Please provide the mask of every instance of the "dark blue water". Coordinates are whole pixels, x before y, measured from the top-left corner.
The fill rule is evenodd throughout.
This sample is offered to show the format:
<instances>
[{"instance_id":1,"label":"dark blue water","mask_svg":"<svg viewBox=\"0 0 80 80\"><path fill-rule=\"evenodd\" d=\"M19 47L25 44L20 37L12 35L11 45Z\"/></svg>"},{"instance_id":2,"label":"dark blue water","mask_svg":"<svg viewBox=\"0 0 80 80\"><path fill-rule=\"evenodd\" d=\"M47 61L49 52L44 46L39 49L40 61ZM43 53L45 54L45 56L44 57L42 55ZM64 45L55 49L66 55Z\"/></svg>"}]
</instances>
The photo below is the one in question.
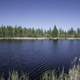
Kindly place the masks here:
<instances>
[{"instance_id":1,"label":"dark blue water","mask_svg":"<svg viewBox=\"0 0 80 80\"><path fill-rule=\"evenodd\" d=\"M4 71L17 70L28 72L30 73L30 77L33 79L38 79L40 74L45 71L49 69L58 69L64 66L66 72L71 65L72 60L76 57L79 57L80 55L80 41L78 40L59 40L55 41L51 40L40 40L42 41L35 40L31 41L33 40L27 41L25 40L21 41L23 40L19 41L5 40L4 41L0 41L0 70L1 72Z\"/></svg>"}]
</instances>

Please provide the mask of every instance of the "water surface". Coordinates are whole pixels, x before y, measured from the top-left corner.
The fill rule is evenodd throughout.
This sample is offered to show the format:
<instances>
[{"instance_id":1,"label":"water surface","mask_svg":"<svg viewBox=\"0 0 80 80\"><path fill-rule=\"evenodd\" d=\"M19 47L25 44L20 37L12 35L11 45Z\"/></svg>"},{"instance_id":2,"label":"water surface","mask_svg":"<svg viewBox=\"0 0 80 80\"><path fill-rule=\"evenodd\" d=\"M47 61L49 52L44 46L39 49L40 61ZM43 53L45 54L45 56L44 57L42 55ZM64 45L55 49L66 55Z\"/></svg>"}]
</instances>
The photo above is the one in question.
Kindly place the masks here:
<instances>
[{"instance_id":1,"label":"water surface","mask_svg":"<svg viewBox=\"0 0 80 80\"><path fill-rule=\"evenodd\" d=\"M19 70L29 72L32 79L38 79L40 74L46 70L51 69L59 69L59 67L63 67L64 65L65 69L66 72L71 65L71 61L76 57L79 57L80 55L80 41L78 40L56 40L58 41L54 40L55 41L51 40L19 40L21 41L17 40L1 40L0 43L0 69L1 73L3 71L9 71L14 69L15 70Z\"/></svg>"}]
</instances>

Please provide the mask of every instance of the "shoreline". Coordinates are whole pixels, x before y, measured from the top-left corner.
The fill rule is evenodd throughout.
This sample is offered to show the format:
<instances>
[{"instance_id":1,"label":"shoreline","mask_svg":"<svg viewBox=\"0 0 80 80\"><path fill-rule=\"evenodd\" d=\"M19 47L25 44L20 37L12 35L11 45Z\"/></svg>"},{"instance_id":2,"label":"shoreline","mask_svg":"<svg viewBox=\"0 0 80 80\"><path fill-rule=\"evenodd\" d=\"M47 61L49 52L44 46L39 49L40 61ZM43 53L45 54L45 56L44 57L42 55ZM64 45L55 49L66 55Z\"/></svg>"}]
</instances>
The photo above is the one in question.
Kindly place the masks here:
<instances>
[{"instance_id":1,"label":"shoreline","mask_svg":"<svg viewBox=\"0 0 80 80\"><path fill-rule=\"evenodd\" d=\"M59 37L54 38L42 37L0 37L0 40L80 40L80 38L57 38Z\"/></svg>"}]
</instances>

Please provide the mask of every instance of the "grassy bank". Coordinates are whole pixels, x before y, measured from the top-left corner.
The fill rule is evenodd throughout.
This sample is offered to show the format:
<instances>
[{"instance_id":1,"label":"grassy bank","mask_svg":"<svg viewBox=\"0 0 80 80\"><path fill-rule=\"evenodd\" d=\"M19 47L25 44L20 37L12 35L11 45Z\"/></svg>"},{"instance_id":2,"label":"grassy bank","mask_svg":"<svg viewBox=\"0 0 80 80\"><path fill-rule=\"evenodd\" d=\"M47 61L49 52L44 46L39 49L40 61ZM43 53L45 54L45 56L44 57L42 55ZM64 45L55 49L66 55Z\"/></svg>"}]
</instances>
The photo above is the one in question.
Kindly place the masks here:
<instances>
[{"instance_id":1,"label":"grassy bank","mask_svg":"<svg viewBox=\"0 0 80 80\"><path fill-rule=\"evenodd\" d=\"M64 73L64 70L61 70L63 71L59 74L58 78L57 75L55 73L55 71L51 70L46 71L41 75L40 80L80 80L80 65L74 65L73 68L69 69L69 70L68 74ZM26 73L22 73L19 75L17 71L12 71L14 72L10 72L8 77L7 80L29 80L29 75ZM0 80L6 80L4 77L4 75L1 75L0 78Z\"/></svg>"},{"instance_id":2,"label":"grassy bank","mask_svg":"<svg viewBox=\"0 0 80 80\"><path fill-rule=\"evenodd\" d=\"M49 38L43 37L0 37L0 40L45 40Z\"/></svg>"},{"instance_id":3,"label":"grassy bank","mask_svg":"<svg viewBox=\"0 0 80 80\"><path fill-rule=\"evenodd\" d=\"M43 73L40 80L80 80L80 65L76 65L78 66L73 66L73 68L69 70L68 74L64 73L64 70L60 73L58 77L57 76L54 71L51 71L49 70Z\"/></svg>"},{"instance_id":4,"label":"grassy bank","mask_svg":"<svg viewBox=\"0 0 80 80\"><path fill-rule=\"evenodd\" d=\"M47 37L0 37L0 40L80 40L80 38L69 38L71 37L67 38L63 38L55 37L57 38Z\"/></svg>"},{"instance_id":5,"label":"grassy bank","mask_svg":"<svg viewBox=\"0 0 80 80\"><path fill-rule=\"evenodd\" d=\"M62 72L58 73L60 74L58 76L54 70L50 70L46 71L40 76L40 80L80 80L80 67L79 62L78 64L74 64L72 68L69 69L68 73L65 73L63 68ZM20 74L16 71L11 71L13 72L9 72L9 77L8 75L7 80L30 80L29 75L28 73L20 73ZM4 77L4 75L0 75L0 80L6 80ZM73 62L77 61L77 58L75 58L75 60ZM79 60L80 62L80 59Z\"/></svg>"},{"instance_id":6,"label":"grassy bank","mask_svg":"<svg viewBox=\"0 0 80 80\"><path fill-rule=\"evenodd\" d=\"M57 76L57 74L54 70L50 70L46 71L41 75L41 79L39 80L80 80L80 57L79 60L76 56L72 63L73 64L72 68L69 69L68 73L65 73L64 68L63 68L62 72L60 72Z\"/></svg>"},{"instance_id":7,"label":"grassy bank","mask_svg":"<svg viewBox=\"0 0 80 80\"><path fill-rule=\"evenodd\" d=\"M7 79L4 77L5 73L2 73L0 76L0 80L29 80L29 75L30 74L26 73L21 72L23 73L19 73L16 71L11 71L13 72L9 72L9 76L7 76Z\"/></svg>"}]
</instances>

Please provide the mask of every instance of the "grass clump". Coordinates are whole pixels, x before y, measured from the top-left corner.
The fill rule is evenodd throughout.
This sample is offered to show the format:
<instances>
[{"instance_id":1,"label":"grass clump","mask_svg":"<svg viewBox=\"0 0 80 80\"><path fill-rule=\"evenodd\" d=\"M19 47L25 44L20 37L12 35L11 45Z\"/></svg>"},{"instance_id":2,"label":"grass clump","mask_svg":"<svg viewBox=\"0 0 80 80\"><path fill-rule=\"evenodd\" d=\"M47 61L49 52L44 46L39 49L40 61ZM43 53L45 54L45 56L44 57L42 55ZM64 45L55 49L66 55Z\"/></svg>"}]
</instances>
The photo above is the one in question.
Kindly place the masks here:
<instances>
[{"instance_id":1,"label":"grass clump","mask_svg":"<svg viewBox=\"0 0 80 80\"><path fill-rule=\"evenodd\" d=\"M22 73L20 74L16 71L11 71L13 72L9 72L9 76L7 76L7 79L3 76L5 75L1 75L0 77L0 80L25 80L29 80L29 74L27 73Z\"/></svg>"},{"instance_id":2,"label":"grass clump","mask_svg":"<svg viewBox=\"0 0 80 80\"><path fill-rule=\"evenodd\" d=\"M59 74L55 73L57 72L53 70L48 70L41 74L43 75L40 76L40 80L80 80L80 66L79 62L80 64L80 59L78 59L77 57L73 60L72 64L73 64L72 68L69 69L68 73L65 73L64 68L63 69ZM20 73L16 71L11 71L13 72L9 72L9 77L8 75L7 79L5 79L5 78L3 73L0 77L0 80L28 80L30 79L29 76L29 74L27 73L20 72L22 73ZM35 79L34 78L34 80L35 80Z\"/></svg>"},{"instance_id":3,"label":"grass clump","mask_svg":"<svg viewBox=\"0 0 80 80\"><path fill-rule=\"evenodd\" d=\"M43 74L41 75L41 80L80 80L80 64L79 63L80 62L80 59L77 59L76 57L74 61L74 64L73 67L69 69L69 70L67 74L64 72L64 68L61 73L59 74L59 76L57 77L57 74L53 70L49 70L44 72ZM76 62L77 61L77 62ZM77 64L76 64L77 63Z\"/></svg>"}]
</instances>

